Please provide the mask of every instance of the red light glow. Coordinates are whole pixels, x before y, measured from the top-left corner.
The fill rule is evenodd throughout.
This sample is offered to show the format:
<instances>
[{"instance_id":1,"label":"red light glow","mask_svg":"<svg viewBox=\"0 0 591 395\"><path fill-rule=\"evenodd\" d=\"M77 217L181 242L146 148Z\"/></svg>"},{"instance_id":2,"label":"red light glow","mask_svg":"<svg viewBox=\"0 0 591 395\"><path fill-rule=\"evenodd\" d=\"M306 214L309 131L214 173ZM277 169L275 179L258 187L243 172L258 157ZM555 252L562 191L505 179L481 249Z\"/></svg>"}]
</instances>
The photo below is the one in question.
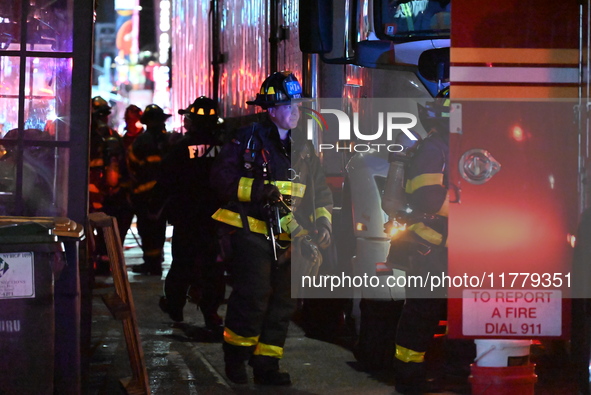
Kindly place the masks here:
<instances>
[{"instance_id":1,"label":"red light glow","mask_svg":"<svg viewBox=\"0 0 591 395\"><path fill-rule=\"evenodd\" d=\"M523 142L525 139L525 134L523 130L520 126L517 125L513 127L512 132L512 137L515 141L519 142Z\"/></svg>"},{"instance_id":2,"label":"red light glow","mask_svg":"<svg viewBox=\"0 0 591 395\"><path fill-rule=\"evenodd\" d=\"M460 210L450 210L450 232L449 236L450 272L476 272L481 273L493 269L499 271L540 271L557 270L559 262L566 262L563 255L571 246L564 236L566 232L558 215L545 211L543 207L530 207L526 210L519 206L503 205L491 202L484 211L481 207L471 207L465 206ZM455 225L477 223L478 228ZM514 263L519 262L518 268Z\"/></svg>"}]
</instances>

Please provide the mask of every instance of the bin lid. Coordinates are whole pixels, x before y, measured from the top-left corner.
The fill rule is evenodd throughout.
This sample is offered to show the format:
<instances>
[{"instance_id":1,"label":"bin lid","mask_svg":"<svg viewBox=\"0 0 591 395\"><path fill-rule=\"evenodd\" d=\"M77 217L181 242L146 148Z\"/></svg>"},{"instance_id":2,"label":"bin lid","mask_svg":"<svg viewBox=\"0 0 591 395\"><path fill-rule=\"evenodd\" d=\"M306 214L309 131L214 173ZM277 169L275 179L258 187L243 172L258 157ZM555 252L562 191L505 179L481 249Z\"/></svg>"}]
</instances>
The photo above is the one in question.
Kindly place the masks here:
<instances>
[{"instance_id":1,"label":"bin lid","mask_svg":"<svg viewBox=\"0 0 591 395\"><path fill-rule=\"evenodd\" d=\"M0 243L12 244L17 243L38 243L57 242L57 236L81 238L84 234L84 227L67 218L61 217L18 217L0 216Z\"/></svg>"}]
</instances>

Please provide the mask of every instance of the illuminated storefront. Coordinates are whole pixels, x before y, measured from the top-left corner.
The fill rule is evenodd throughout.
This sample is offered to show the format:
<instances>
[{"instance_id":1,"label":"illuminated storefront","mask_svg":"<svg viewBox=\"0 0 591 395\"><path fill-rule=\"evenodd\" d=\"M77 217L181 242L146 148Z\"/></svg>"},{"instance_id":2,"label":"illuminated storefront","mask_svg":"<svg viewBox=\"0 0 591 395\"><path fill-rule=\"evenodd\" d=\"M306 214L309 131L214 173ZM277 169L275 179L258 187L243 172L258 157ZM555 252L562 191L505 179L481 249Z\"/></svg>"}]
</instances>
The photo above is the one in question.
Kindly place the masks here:
<instances>
[{"instance_id":1,"label":"illuminated storefront","mask_svg":"<svg viewBox=\"0 0 591 395\"><path fill-rule=\"evenodd\" d=\"M80 224L86 223L87 206L88 147L90 116L93 2L68 0L14 0L0 4L0 216L67 217ZM55 319L55 393L80 393L81 377L81 338L80 295L84 292L80 287L78 241L66 241L65 245L68 264L54 283Z\"/></svg>"}]
</instances>

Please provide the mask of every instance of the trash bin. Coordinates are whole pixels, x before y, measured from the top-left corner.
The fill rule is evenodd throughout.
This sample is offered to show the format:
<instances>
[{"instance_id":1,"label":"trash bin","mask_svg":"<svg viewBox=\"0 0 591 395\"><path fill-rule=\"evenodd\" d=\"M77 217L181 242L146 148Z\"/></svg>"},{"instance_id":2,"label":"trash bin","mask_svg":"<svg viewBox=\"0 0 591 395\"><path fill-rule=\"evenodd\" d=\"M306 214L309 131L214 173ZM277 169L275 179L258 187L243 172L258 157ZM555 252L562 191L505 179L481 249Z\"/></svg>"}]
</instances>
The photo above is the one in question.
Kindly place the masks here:
<instances>
[{"instance_id":1,"label":"trash bin","mask_svg":"<svg viewBox=\"0 0 591 395\"><path fill-rule=\"evenodd\" d=\"M0 394L53 394L55 321L54 300L54 280L66 263L63 245L54 231L55 223L50 220L17 222L0 219Z\"/></svg>"}]
</instances>

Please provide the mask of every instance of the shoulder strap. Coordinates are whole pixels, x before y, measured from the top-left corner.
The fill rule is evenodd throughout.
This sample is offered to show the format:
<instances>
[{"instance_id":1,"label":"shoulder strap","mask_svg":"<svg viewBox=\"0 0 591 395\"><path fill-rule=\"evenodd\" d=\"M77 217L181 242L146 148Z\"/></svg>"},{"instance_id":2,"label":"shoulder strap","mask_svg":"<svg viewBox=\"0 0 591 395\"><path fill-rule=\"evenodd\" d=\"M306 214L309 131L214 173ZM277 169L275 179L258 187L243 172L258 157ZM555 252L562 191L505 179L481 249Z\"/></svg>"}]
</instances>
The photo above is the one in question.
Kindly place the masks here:
<instances>
[{"instance_id":1,"label":"shoulder strap","mask_svg":"<svg viewBox=\"0 0 591 395\"><path fill-rule=\"evenodd\" d=\"M250 177L252 174L254 161L255 163L256 154L261 144L260 142L260 138L256 132L255 123L253 123L251 129L251 133L244 147L243 156L244 168Z\"/></svg>"}]
</instances>

